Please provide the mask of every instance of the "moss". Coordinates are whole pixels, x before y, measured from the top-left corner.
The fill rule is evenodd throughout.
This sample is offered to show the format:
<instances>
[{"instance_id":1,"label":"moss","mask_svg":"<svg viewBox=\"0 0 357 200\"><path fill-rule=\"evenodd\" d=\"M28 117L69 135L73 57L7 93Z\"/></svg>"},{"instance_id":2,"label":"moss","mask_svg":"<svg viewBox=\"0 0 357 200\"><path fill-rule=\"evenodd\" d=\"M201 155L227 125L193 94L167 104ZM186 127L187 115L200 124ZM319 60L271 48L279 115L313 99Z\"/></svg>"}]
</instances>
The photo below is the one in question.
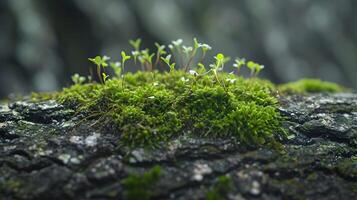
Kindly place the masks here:
<instances>
[{"instance_id":1,"label":"moss","mask_svg":"<svg viewBox=\"0 0 357 200\"><path fill-rule=\"evenodd\" d=\"M206 195L206 200L221 200L226 199L227 193L233 189L233 183L230 177L231 176L224 175L223 176L219 176L218 179L211 189Z\"/></svg>"},{"instance_id":2,"label":"moss","mask_svg":"<svg viewBox=\"0 0 357 200\"><path fill-rule=\"evenodd\" d=\"M87 84L81 85L77 84L64 90L56 95L57 100L80 111L85 112L87 116L97 116L99 120L106 120L117 125L118 131L121 135L121 144L132 146L159 146L161 142L165 142L181 134L191 133L197 136L215 138L219 137L228 138L232 137L238 142L244 144L260 144L272 139L275 133L279 132L281 118L277 109L277 99L273 96L274 86L270 82L254 78L250 79L241 78L231 74L222 73L218 75L222 83L217 83L215 77L209 75L201 77L196 77L182 71L169 72L171 73L147 72L138 72L134 74L125 74L125 85L121 79L112 79L103 84ZM226 80L236 79L233 83Z\"/></svg>"},{"instance_id":3,"label":"moss","mask_svg":"<svg viewBox=\"0 0 357 200\"><path fill-rule=\"evenodd\" d=\"M348 177L355 178L357 177L357 157L353 157L351 158L342 160L337 166L337 171L342 174Z\"/></svg>"},{"instance_id":4,"label":"moss","mask_svg":"<svg viewBox=\"0 0 357 200\"><path fill-rule=\"evenodd\" d=\"M4 188L5 189L9 189L7 190L15 191L17 190L23 185L22 182L21 182L17 180L8 180L3 184Z\"/></svg>"},{"instance_id":5,"label":"moss","mask_svg":"<svg viewBox=\"0 0 357 200\"><path fill-rule=\"evenodd\" d=\"M35 102L44 101L55 99L56 99L56 98L58 94L57 92L40 93L36 93L34 92L32 93L31 93L30 97L31 101Z\"/></svg>"},{"instance_id":6,"label":"moss","mask_svg":"<svg viewBox=\"0 0 357 200\"><path fill-rule=\"evenodd\" d=\"M147 172L141 175L137 174L132 174L122 180L122 184L124 189L124 195L125 199L132 200L147 200L151 199L154 195L153 188L155 184L159 179L162 173L162 170L160 166L155 166Z\"/></svg>"},{"instance_id":7,"label":"moss","mask_svg":"<svg viewBox=\"0 0 357 200\"><path fill-rule=\"evenodd\" d=\"M330 93L338 92L342 92L346 90L346 89L339 85L331 82L322 81L317 79L302 79L300 80L295 82L284 84L279 87L280 91L284 92L301 93L309 93L328 92L332 92Z\"/></svg>"}]
</instances>

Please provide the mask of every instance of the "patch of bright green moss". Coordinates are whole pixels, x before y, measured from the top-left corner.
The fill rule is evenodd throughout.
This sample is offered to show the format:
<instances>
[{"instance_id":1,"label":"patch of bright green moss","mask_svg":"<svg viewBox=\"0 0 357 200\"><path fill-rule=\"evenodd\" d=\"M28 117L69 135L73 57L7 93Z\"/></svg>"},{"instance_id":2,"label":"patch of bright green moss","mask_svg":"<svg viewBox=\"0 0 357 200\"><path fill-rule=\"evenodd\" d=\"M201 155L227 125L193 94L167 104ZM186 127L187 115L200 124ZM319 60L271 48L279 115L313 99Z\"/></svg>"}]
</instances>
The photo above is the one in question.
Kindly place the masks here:
<instances>
[{"instance_id":1,"label":"patch of bright green moss","mask_svg":"<svg viewBox=\"0 0 357 200\"><path fill-rule=\"evenodd\" d=\"M272 94L274 87L270 82L254 78L246 79L230 74L222 73L218 74L221 84L212 76L196 77L182 71L175 71L170 73L144 72L130 73L125 75L125 84L122 79L112 79L103 84L87 84L81 85L77 84L58 93L56 97L60 102L84 112L89 116L97 116L98 120L105 120L116 124L123 144L130 146L158 146L161 142L165 142L174 137L188 133L201 137L220 138L233 138L238 142L244 144L261 144L270 139L280 130L280 122L281 118L277 109L277 100Z\"/></svg>"},{"instance_id":2,"label":"patch of bright green moss","mask_svg":"<svg viewBox=\"0 0 357 200\"><path fill-rule=\"evenodd\" d=\"M125 199L132 200L147 200L152 199L152 198L154 194L152 190L154 186L154 185L159 179L162 173L162 170L160 166L155 166L153 168L141 175L137 174L132 174L122 180L122 184L124 189L124 194Z\"/></svg>"},{"instance_id":3,"label":"patch of bright green moss","mask_svg":"<svg viewBox=\"0 0 357 200\"><path fill-rule=\"evenodd\" d=\"M323 81L316 79L300 79L302 80L281 85L279 89L284 92L303 93L309 93L328 92L332 92L330 93L338 92L342 92L346 90L346 89L339 85L335 83Z\"/></svg>"}]
</instances>

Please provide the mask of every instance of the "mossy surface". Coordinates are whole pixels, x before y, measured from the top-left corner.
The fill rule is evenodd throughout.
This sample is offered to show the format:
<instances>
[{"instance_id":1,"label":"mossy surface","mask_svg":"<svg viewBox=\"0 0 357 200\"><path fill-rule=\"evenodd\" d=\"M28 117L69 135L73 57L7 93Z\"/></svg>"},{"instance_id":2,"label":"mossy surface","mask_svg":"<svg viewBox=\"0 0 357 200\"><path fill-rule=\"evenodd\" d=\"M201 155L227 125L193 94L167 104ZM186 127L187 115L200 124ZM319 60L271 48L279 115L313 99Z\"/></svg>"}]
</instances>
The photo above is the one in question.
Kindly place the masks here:
<instances>
[{"instance_id":1,"label":"mossy surface","mask_svg":"<svg viewBox=\"0 0 357 200\"><path fill-rule=\"evenodd\" d=\"M181 71L176 71L168 73L146 72L138 72L134 74L129 73L125 75L125 82L121 79L112 79L103 84L76 84L53 96L63 104L74 107L77 111L100 120L116 124L123 144L130 146L156 146L182 134L190 134L201 137L214 137L234 138L238 143L249 144L261 144L273 138L274 134L279 132L281 118L277 109L277 99L272 95L275 90L273 84L267 81L255 78L245 79L231 74L221 73L217 77L207 76L198 77Z\"/></svg>"},{"instance_id":2,"label":"mossy surface","mask_svg":"<svg viewBox=\"0 0 357 200\"><path fill-rule=\"evenodd\" d=\"M230 176L226 175L221 175L223 176L219 176L217 181L206 195L206 200L223 200L227 198L227 196L226 196L234 187L233 182Z\"/></svg>"},{"instance_id":3,"label":"mossy surface","mask_svg":"<svg viewBox=\"0 0 357 200\"><path fill-rule=\"evenodd\" d=\"M125 199L132 200L147 200L152 199L154 193L152 189L153 189L155 185L159 180L162 173L162 170L160 166L156 166L154 167L148 171L140 175L141 174L130 174L129 176L122 180L122 184L124 188L124 194Z\"/></svg>"},{"instance_id":4,"label":"mossy surface","mask_svg":"<svg viewBox=\"0 0 357 200\"><path fill-rule=\"evenodd\" d=\"M323 81L316 79L300 79L302 80L281 85L278 89L284 92L299 93L309 93L328 92L341 92L346 91L346 89L339 85L331 82Z\"/></svg>"}]
</instances>

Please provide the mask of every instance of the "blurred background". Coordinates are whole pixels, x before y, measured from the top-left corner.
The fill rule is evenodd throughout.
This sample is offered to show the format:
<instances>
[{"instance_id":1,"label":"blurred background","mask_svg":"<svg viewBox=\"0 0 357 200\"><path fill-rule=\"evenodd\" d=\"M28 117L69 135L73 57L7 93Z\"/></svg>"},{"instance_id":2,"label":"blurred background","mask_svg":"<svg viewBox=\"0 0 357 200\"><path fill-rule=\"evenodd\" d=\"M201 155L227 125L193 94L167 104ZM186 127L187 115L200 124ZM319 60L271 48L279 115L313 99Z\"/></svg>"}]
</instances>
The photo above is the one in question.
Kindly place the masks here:
<instances>
[{"instance_id":1,"label":"blurred background","mask_svg":"<svg viewBox=\"0 0 357 200\"><path fill-rule=\"evenodd\" d=\"M282 1L274 0L126 0L61 0L57 1L41 0L0 0L0 99L12 94L26 94L32 91L53 91L71 84L70 77L73 73L88 74L91 65L86 58L100 54L119 59L121 49L131 50L127 40L139 37L143 39L145 47L152 48L155 41L166 44L181 37L188 45L195 36L201 41L209 44L214 48L211 54L220 52L233 57L238 56L253 60L266 66L262 76L278 83L296 80L303 77L318 78L339 83L352 88L357 88L357 0L337 0L286 0Z\"/></svg>"}]
</instances>

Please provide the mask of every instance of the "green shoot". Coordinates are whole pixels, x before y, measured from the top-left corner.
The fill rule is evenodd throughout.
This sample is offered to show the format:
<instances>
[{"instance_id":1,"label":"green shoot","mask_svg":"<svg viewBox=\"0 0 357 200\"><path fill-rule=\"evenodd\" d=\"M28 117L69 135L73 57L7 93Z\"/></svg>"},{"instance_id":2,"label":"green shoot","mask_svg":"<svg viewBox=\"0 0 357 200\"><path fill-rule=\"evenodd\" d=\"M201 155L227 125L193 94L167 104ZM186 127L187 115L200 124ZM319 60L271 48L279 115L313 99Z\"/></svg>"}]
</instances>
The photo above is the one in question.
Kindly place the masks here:
<instances>
[{"instance_id":1,"label":"green shoot","mask_svg":"<svg viewBox=\"0 0 357 200\"><path fill-rule=\"evenodd\" d=\"M153 65L152 60L155 54L155 53L150 54L149 51L149 49L146 49L141 51L141 56L139 57L138 58L141 63L146 65L146 69L149 71L152 71L153 69Z\"/></svg>"},{"instance_id":2,"label":"green shoot","mask_svg":"<svg viewBox=\"0 0 357 200\"><path fill-rule=\"evenodd\" d=\"M76 84L83 84L86 80L86 78L82 76L80 76L80 75L76 73L77 74L74 74L71 78L75 85Z\"/></svg>"},{"instance_id":3,"label":"green shoot","mask_svg":"<svg viewBox=\"0 0 357 200\"><path fill-rule=\"evenodd\" d=\"M121 63L123 71L124 73L125 66L125 62L131 58L131 56L127 55L126 54L124 51L121 51L122 63Z\"/></svg>"},{"instance_id":4,"label":"green shoot","mask_svg":"<svg viewBox=\"0 0 357 200\"><path fill-rule=\"evenodd\" d=\"M255 76L257 76L260 72L262 70L266 67L263 65L258 64L256 67L255 72L256 70Z\"/></svg>"},{"instance_id":5,"label":"green shoot","mask_svg":"<svg viewBox=\"0 0 357 200\"><path fill-rule=\"evenodd\" d=\"M178 52L176 53L180 55L180 64L183 65L183 61L182 48L183 41L182 39L178 39L174 41L172 41L172 46L170 43L169 47L172 53L174 53L174 50Z\"/></svg>"},{"instance_id":6,"label":"green shoot","mask_svg":"<svg viewBox=\"0 0 357 200\"><path fill-rule=\"evenodd\" d=\"M105 74L107 73L102 73L103 82L105 83L109 76L110 75Z\"/></svg>"},{"instance_id":7,"label":"green shoot","mask_svg":"<svg viewBox=\"0 0 357 200\"><path fill-rule=\"evenodd\" d=\"M175 68L176 63L171 63L170 65L171 55L172 54L168 54L165 58L163 57L160 58L169 66L170 70L170 72L172 72L176 69Z\"/></svg>"},{"instance_id":8,"label":"green shoot","mask_svg":"<svg viewBox=\"0 0 357 200\"><path fill-rule=\"evenodd\" d=\"M183 45L182 47L183 49L183 53L187 56L185 57L189 57L189 55L192 51L193 53L193 47L189 46L187 46Z\"/></svg>"},{"instance_id":9,"label":"green shoot","mask_svg":"<svg viewBox=\"0 0 357 200\"><path fill-rule=\"evenodd\" d=\"M131 56L125 55L127 54L123 51L121 51L122 62L121 63L122 69L122 73L124 73L125 67L125 62L131 58ZM124 87L125 77L123 76L122 86Z\"/></svg>"},{"instance_id":10,"label":"green shoot","mask_svg":"<svg viewBox=\"0 0 357 200\"><path fill-rule=\"evenodd\" d=\"M226 57L221 53L219 53L214 57L216 61L215 64L211 64L210 66L213 73L218 83L222 85L224 86L222 87L226 88L224 84L224 81L223 84L221 82L219 79L218 75L218 71L221 71L223 68L226 61L227 63L227 57Z\"/></svg>"},{"instance_id":11,"label":"green shoot","mask_svg":"<svg viewBox=\"0 0 357 200\"><path fill-rule=\"evenodd\" d=\"M119 79L121 76L122 71L121 64L120 62L110 62L109 66L110 64L110 66L113 70L115 74Z\"/></svg>"},{"instance_id":12,"label":"green shoot","mask_svg":"<svg viewBox=\"0 0 357 200\"><path fill-rule=\"evenodd\" d=\"M239 75L240 70L242 66L246 64L246 62L245 58L236 58L235 60L235 64L234 62L233 67L237 68L237 75Z\"/></svg>"},{"instance_id":13,"label":"green shoot","mask_svg":"<svg viewBox=\"0 0 357 200\"><path fill-rule=\"evenodd\" d=\"M204 59L207 52L207 51L212 50L212 47L207 44L203 44L199 43L199 46L202 50L202 54L201 61L203 61L203 59Z\"/></svg>"},{"instance_id":14,"label":"green shoot","mask_svg":"<svg viewBox=\"0 0 357 200\"><path fill-rule=\"evenodd\" d=\"M136 51L133 51L131 52L134 59L134 63L136 64L138 56L140 55L140 52L135 50Z\"/></svg>"},{"instance_id":15,"label":"green shoot","mask_svg":"<svg viewBox=\"0 0 357 200\"><path fill-rule=\"evenodd\" d=\"M139 38L135 40L129 40L130 45L134 47L135 51L139 51L140 49L141 41L143 41Z\"/></svg>"},{"instance_id":16,"label":"green shoot","mask_svg":"<svg viewBox=\"0 0 357 200\"><path fill-rule=\"evenodd\" d=\"M185 46L183 46L185 52L186 50L187 57L189 58L187 63L184 69L184 71L187 71L189 68L193 59L195 56L197 52L197 50L199 47L200 46L197 39L195 37L194 39L194 43L193 48L191 47L189 47L185 49ZM190 56L188 56L189 52L191 52Z\"/></svg>"},{"instance_id":17,"label":"green shoot","mask_svg":"<svg viewBox=\"0 0 357 200\"><path fill-rule=\"evenodd\" d=\"M109 65L105 62L110 59L110 58L106 56L100 57L102 56L97 56L94 58L88 58L90 62L91 61L93 63L97 66L97 74L99 79L102 84L104 84L104 82L102 78L101 71L102 66L103 68L108 66Z\"/></svg>"},{"instance_id":18,"label":"green shoot","mask_svg":"<svg viewBox=\"0 0 357 200\"><path fill-rule=\"evenodd\" d=\"M199 64L198 62L197 67L198 65L197 72L201 74L206 73L206 68L204 64L200 63Z\"/></svg>"},{"instance_id":19,"label":"green shoot","mask_svg":"<svg viewBox=\"0 0 357 200\"><path fill-rule=\"evenodd\" d=\"M256 63L252 61L249 61L247 64L247 68L249 68L251 76L254 75Z\"/></svg>"},{"instance_id":20,"label":"green shoot","mask_svg":"<svg viewBox=\"0 0 357 200\"><path fill-rule=\"evenodd\" d=\"M247 67L250 69L251 73L251 76L255 75L256 77L259 74L262 69L264 69L264 65L261 65L252 61L250 61L247 63Z\"/></svg>"},{"instance_id":21,"label":"green shoot","mask_svg":"<svg viewBox=\"0 0 357 200\"><path fill-rule=\"evenodd\" d=\"M155 45L157 48L156 58L155 65L156 68L160 60L161 55L165 55L167 52L165 50L165 45L161 45L157 43L155 43Z\"/></svg>"},{"instance_id":22,"label":"green shoot","mask_svg":"<svg viewBox=\"0 0 357 200\"><path fill-rule=\"evenodd\" d=\"M172 44L176 47L180 47L182 45L183 41L182 39L178 39L174 41L172 41Z\"/></svg>"}]
</instances>

